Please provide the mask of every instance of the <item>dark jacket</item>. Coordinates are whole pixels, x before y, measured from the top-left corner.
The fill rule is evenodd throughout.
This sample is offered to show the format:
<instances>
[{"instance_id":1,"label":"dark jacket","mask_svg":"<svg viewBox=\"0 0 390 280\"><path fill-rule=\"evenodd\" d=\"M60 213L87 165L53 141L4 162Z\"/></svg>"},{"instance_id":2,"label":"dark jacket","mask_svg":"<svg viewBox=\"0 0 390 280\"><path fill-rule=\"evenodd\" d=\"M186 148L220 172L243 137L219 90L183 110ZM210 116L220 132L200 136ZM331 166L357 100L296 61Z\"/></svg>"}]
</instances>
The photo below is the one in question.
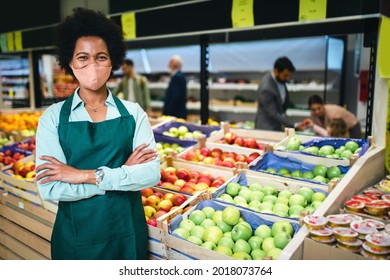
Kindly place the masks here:
<instances>
[{"instance_id":1,"label":"dark jacket","mask_svg":"<svg viewBox=\"0 0 390 280\"><path fill-rule=\"evenodd\" d=\"M284 103L283 103L276 83L270 72L262 78L257 93L258 108L255 120L255 128L257 129L278 131L282 131L283 127L294 127L294 123L288 120L285 115L286 110L289 103L289 94L286 87L286 97Z\"/></svg>"},{"instance_id":2,"label":"dark jacket","mask_svg":"<svg viewBox=\"0 0 390 280\"><path fill-rule=\"evenodd\" d=\"M165 94L163 111L163 115L173 116L176 117L186 119L187 115L186 103L187 99L187 84L186 79L184 75L181 71L177 71L171 79Z\"/></svg>"}]
</instances>

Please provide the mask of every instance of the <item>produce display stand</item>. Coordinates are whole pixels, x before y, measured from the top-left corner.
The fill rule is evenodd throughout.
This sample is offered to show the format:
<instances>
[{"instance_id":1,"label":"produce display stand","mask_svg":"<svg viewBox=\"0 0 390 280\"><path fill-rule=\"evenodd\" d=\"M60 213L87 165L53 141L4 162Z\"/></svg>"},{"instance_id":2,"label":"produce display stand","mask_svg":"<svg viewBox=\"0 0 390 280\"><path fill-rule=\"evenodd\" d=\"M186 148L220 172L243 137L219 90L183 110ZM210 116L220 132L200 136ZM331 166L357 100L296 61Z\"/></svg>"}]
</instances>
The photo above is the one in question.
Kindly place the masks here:
<instances>
[{"instance_id":1,"label":"produce display stand","mask_svg":"<svg viewBox=\"0 0 390 280\"><path fill-rule=\"evenodd\" d=\"M247 129L231 128L227 122L221 122L221 130L208 137L207 141L212 142L217 142L224 139L224 135L228 132L232 132L240 137L247 138L255 138L258 143L269 144L274 144L283 140L286 136L287 130L284 132L271 131L263 130Z\"/></svg>"},{"instance_id":2,"label":"produce display stand","mask_svg":"<svg viewBox=\"0 0 390 280\"><path fill-rule=\"evenodd\" d=\"M208 148L210 151L214 149L219 149L223 152L232 152L238 154L242 154L246 156L247 157L253 153L257 153L261 156L263 153L263 151L258 149L254 149L235 145L229 145L211 142L206 139L207 138L201 138L203 139L198 139L198 141L196 145L191 146L175 156L176 161L181 161L190 162L194 164L201 165L205 165L213 167L217 165L204 163L202 162L190 161L183 158L184 155L197 149ZM245 161L245 166L250 166L252 163L247 164ZM258 158L256 158L253 162L257 159ZM224 168L228 168L230 167L226 167Z\"/></svg>"},{"instance_id":3,"label":"produce display stand","mask_svg":"<svg viewBox=\"0 0 390 280\"><path fill-rule=\"evenodd\" d=\"M359 192L366 187L373 185L381 180L385 175L385 169L384 165L385 155L385 151L384 147L378 147L369 151L356 161L356 162L347 173L344 177L329 194L326 200L316 209L316 215L326 216L332 214L338 214L340 209L345 201L352 195ZM319 242L313 243L309 236L309 230L306 226L302 226L295 239L289 246L288 254L281 254L280 259L295 259L318 258L322 256L317 254L318 250L324 249L329 250L328 259L333 259L333 257L339 253L345 255L347 259L352 259L356 258L360 259L360 255L356 256L351 253L347 254L341 249L324 247ZM336 253L332 252L336 249Z\"/></svg>"},{"instance_id":4,"label":"produce display stand","mask_svg":"<svg viewBox=\"0 0 390 280\"><path fill-rule=\"evenodd\" d=\"M57 206L49 202L43 202L40 198L36 183L23 180L16 179L1 171L0 176L0 257L4 259L24 259L35 260L50 259L50 241L52 229L55 218ZM22 159L26 162L34 158L32 156Z\"/></svg>"},{"instance_id":5,"label":"produce display stand","mask_svg":"<svg viewBox=\"0 0 390 280\"><path fill-rule=\"evenodd\" d=\"M235 258L221 254L211 250L202 247L185 240L172 233L173 228L170 228L168 232L164 232L163 239L167 247L168 247L172 250L168 255L170 259L190 260L194 259L211 260L235 260ZM241 214L251 225L254 230L258 225L263 224L272 225L274 222L284 220L293 224L295 234L290 243L292 242L300 228L299 224L291 220L268 215L263 215L253 212L238 208ZM173 227L173 223L179 224L182 219L188 218L192 210L201 209L206 206L210 206L217 210L222 210L228 206L220 201L210 200L204 200L182 215L176 215L170 226ZM288 249L289 245L287 245L283 251Z\"/></svg>"}]
</instances>

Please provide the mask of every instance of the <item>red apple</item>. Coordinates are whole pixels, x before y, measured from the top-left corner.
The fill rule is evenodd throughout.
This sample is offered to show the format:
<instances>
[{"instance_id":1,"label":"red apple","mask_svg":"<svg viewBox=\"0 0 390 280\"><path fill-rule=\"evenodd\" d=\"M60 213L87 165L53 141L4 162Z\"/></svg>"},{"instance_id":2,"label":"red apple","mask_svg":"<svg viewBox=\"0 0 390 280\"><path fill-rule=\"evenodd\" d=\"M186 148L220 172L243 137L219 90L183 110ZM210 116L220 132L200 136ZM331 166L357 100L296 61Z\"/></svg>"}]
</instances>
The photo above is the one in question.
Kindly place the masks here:
<instances>
[{"instance_id":1,"label":"red apple","mask_svg":"<svg viewBox=\"0 0 390 280\"><path fill-rule=\"evenodd\" d=\"M159 210L155 213L157 214L154 214L153 218L157 219L166 214L167 214L167 211L161 210Z\"/></svg>"},{"instance_id":2,"label":"red apple","mask_svg":"<svg viewBox=\"0 0 390 280\"><path fill-rule=\"evenodd\" d=\"M179 206L184 203L187 199L185 195L181 194L174 194L170 199L174 206Z\"/></svg>"},{"instance_id":3,"label":"red apple","mask_svg":"<svg viewBox=\"0 0 390 280\"><path fill-rule=\"evenodd\" d=\"M198 162L199 160L199 155L195 152L197 151L190 151L186 153L185 156L185 160L189 161L193 161Z\"/></svg>"},{"instance_id":4,"label":"red apple","mask_svg":"<svg viewBox=\"0 0 390 280\"><path fill-rule=\"evenodd\" d=\"M193 190L195 189L196 183L197 182L190 181L186 183L183 187L184 188L189 188Z\"/></svg>"},{"instance_id":5,"label":"red apple","mask_svg":"<svg viewBox=\"0 0 390 280\"><path fill-rule=\"evenodd\" d=\"M147 198L152 195L154 194L154 190L151 188L148 188L140 190L141 195L145 197L146 198Z\"/></svg>"},{"instance_id":6,"label":"red apple","mask_svg":"<svg viewBox=\"0 0 390 280\"><path fill-rule=\"evenodd\" d=\"M201 154L199 154L198 157L198 162L202 162L204 160L205 156Z\"/></svg>"},{"instance_id":7,"label":"red apple","mask_svg":"<svg viewBox=\"0 0 390 280\"><path fill-rule=\"evenodd\" d=\"M163 193L157 191L153 194L156 196L160 198L161 201L164 195Z\"/></svg>"},{"instance_id":8,"label":"red apple","mask_svg":"<svg viewBox=\"0 0 390 280\"><path fill-rule=\"evenodd\" d=\"M195 190L194 188L184 186L180 191L181 192L185 193L192 194L196 191Z\"/></svg>"},{"instance_id":9,"label":"red apple","mask_svg":"<svg viewBox=\"0 0 390 280\"><path fill-rule=\"evenodd\" d=\"M23 177L25 178L27 173L30 171L24 164L18 171L18 174Z\"/></svg>"},{"instance_id":10,"label":"red apple","mask_svg":"<svg viewBox=\"0 0 390 280\"><path fill-rule=\"evenodd\" d=\"M176 175L170 174L171 175L167 175L165 179L166 182L169 182L173 184L179 179Z\"/></svg>"},{"instance_id":11,"label":"red apple","mask_svg":"<svg viewBox=\"0 0 390 280\"><path fill-rule=\"evenodd\" d=\"M161 200L157 207L158 210L162 210L168 212L169 212L172 207L173 207L173 202L172 204L171 200Z\"/></svg>"},{"instance_id":12,"label":"red apple","mask_svg":"<svg viewBox=\"0 0 390 280\"><path fill-rule=\"evenodd\" d=\"M222 150L218 148L213 148L215 149L211 150L211 154L210 152L211 157L216 158L220 158L222 154Z\"/></svg>"},{"instance_id":13,"label":"red apple","mask_svg":"<svg viewBox=\"0 0 390 280\"><path fill-rule=\"evenodd\" d=\"M157 227L157 222L155 218L150 218L147 222L148 225L155 227Z\"/></svg>"},{"instance_id":14,"label":"red apple","mask_svg":"<svg viewBox=\"0 0 390 280\"><path fill-rule=\"evenodd\" d=\"M258 149L263 150L264 150L264 144L262 143L258 143Z\"/></svg>"},{"instance_id":15,"label":"red apple","mask_svg":"<svg viewBox=\"0 0 390 280\"><path fill-rule=\"evenodd\" d=\"M174 182L174 185L181 187L183 187L187 182L186 181L182 179L178 179L178 180Z\"/></svg>"},{"instance_id":16,"label":"red apple","mask_svg":"<svg viewBox=\"0 0 390 280\"><path fill-rule=\"evenodd\" d=\"M221 166L232 168L234 167L234 163L233 163L230 161L224 161Z\"/></svg>"},{"instance_id":17,"label":"red apple","mask_svg":"<svg viewBox=\"0 0 390 280\"><path fill-rule=\"evenodd\" d=\"M233 152L228 152L228 153L225 158L226 160L226 158L230 158L235 159L235 158L237 155L237 153Z\"/></svg>"},{"instance_id":18,"label":"red apple","mask_svg":"<svg viewBox=\"0 0 390 280\"><path fill-rule=\"evenodd\" d=\"M206 164L214 164L215 163L215 159L212 157L209 156L204 158L202 162Z\"/></svg>"},{"instance_id":19,"label":"red apple","mask_svg":"<svg viewBox=\"0 0 390 280\"><path fill-rule=\"evenodd\" d=\"M160 198L154 195L152 195L147 198L146 197L145 205L147 206L151 206L156 209L158 205L161 200Z\"/></svg>"},{"instance_id":20,"label":"red apple","mask_svg":"<svg viewBox=\"0 0 390 280\"><path fill-rule=\"evenodd\" d=\"M7 156L11 156L11 158L13 154L12 150L8 149L4 151L4 155Z\"/></svg>"},{"instance_id":21,"label":"red apple","mask_svg":"<svg viewBox=\"0 0 390 280\"><path fill-rule=\"evenodd\" d=\"M233 144L236 139L236 137L237 137L235 133L231 132L227 132L226 134L225 132L224 138L225 142L229 144Z\"/></svg>"},{"instance_id":22,"label":"red apple","mask_svg":"<svg viewBox=\"0 0 390 280\"><path fill-rule=\"evenodd\" d=\"M209 188L209 184L208 184L204 182L201 182L197 183L195 187L195 191L199 191L208 189Z\"/></svg>"},{"instance_id":23,"label":"red apple","mask_svg":"<svg viewBox=\"0 0 390 280\"><path fill-rule=\"evenodd\" d=\"M199 179L198 177L197 184L201 182L206 183L208 185L210 185L212 180L209 178L205 176L201 176Z\"/></svg>"},{"instance_id":24,"label":"red apple","mask_svg":"<svg viewBox=\"0 0 390 280\"><path fill-rule=\"evenodd\" d=\"M17 152L15 152L12 156L13 159L18 160L20 159L21 153Z\"/></svg>"},{"instance_id":25,"label":"red apple","mask_svg":"<svg viewBox=\"0 0 390 280\"><path fill-rule=\"evenodd\" d=\"M174 194L170 192L167 193L165 193L162 199L164 200L169 199L170 200L172 196L173 198Z\"/></svg>"},{"instance_id":26,"label":"red apple","mask_svg":"<svg viewBox=\"0 0 390 280\"><path fill-rule=\"evenodd\" d=\"M161 187L172 190L176 191L180 191L181 187L173 184L169 182L164 182L161 186Z\"/></svg>"},{"instance_id":27,"label":"red apple","mask_svg":"<svg viewBox=\"0 0 390 280\"><path fill-rule=\"evenodd\" d=\"M191 174L187 169L183 168L179 168L176 173L177 178L180 179L187 181L191 178L190 176Z\"/></svg>"},{"instance_id":28,"label":"red apple","mask_svg":"<svg viewBox=\"0 0 390 280\"><path fill-rule=\"evenodd\" d=\"M234 164L236 163L236 160L234 158L230 157L226 157L223 162L230 162Z\"/></svg>"},{"instance_id":29,"label":"red apple","mask_svg":"<svg viewBox=\"0 0 390 280\"><path fill-rule=\"evenodd\" d=\"M221 166L223 161L221 159L217 158L215 158L215 160L214 164L218 166Z\"/></svg>"},{"instance_id":30,"label":"red apple","mask_svg":"<svg viewBox=\"0 0 390 280\"><path fill-rule=\"evenodd\" d=\"M200 149L200 153L206 157L210 156L211 154L211 150L209 148L205 147L204 147Z\"/></svg>"},{"instance_id":31,"label":"red apple","mask_svg":"<svg viewBox=\"0 0 390 280\"><path fill-rule=\"evenodd\" d=\"M192 171L190 175L191 179L193 179L197 180L199 177L201 173L198 171Z\"/></svg>"},{"instance_id":32,"label":"red apple","mask_svg":"<svg viewBox=\"0 0 390 280\"><path fill-rule=\"evenodd\" d=\"M235 158L236 162L246 162L246 158L248 158L243 154L238 154Z\"/></svg>"},{"instance_id":33,"label":"red apple","mask_svg":"<svg viewBox=\"0 0 390 280\"><path fill-rule=\"evenodd\" d=\"M205 176L209 178L211 181L213 178L213 177L211 173L209 173L211 172L206 170L201 172L201 176Z\"/></svg>"},{"instance_id":34,"label":"red apple","mask_svg":"<svg viewBox=\"0 0 390 280\"><path fill-rule=\"evenodd\" d=\"M167 167L164 169L166 177L168 175L176 174L176 168L172 167L168 166L170 167Z\"/></svg>"},{"instance_id":35,"label":"red apple","mask_svg":"<svg viewBox=\"0 0 390 280\"><path fill-rule=\"evenodd\" d=\"M239 146L244 146L245 142L244 138L242 137L237 137L235 141L234 140L234 144L238 145Z\"/></svg>"},{"instance_id":36,"label":"red apple","mask_svg":"<svg viewBox=\"0 0 390 280\"><path fill-rule=\"evenodd\" d=\"M254 149L258 147L258 145L255 139L253 138L249 138L245 139L245 147L251 148L255 148Z\"/></svg>"}]
</instances>

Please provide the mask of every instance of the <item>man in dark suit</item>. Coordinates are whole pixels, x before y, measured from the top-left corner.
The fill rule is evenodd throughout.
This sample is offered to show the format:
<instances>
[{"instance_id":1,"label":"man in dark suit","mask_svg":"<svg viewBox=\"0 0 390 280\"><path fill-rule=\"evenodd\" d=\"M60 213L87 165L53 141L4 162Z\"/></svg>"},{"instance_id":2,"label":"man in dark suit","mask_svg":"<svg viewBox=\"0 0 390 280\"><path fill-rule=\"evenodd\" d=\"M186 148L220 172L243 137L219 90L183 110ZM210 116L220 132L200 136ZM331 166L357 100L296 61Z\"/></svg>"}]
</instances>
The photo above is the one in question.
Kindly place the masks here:
<instances>
[{"instance_id":1,"label":"man in dark suit","mask_svg":"<svg viewBox=\"0 0 390 280\"><path fill-rule=\"evenodd\" d=\"M171 79L168 87L165 94L163 111L163 115L173 116L176 117L186 119L187 115L186 103L187 99L187 86L186 79L184 75L181 71L182 64L182 60L180 56L175 55L170 58L168 67L170 68L171 75Z\"/></svg>"},{"instance_id":2,"label":"man in dark suit","mask_svg":"<svg viewBox=\"0 0 390 280\"><path fill-rule=\"evenodd\" d=\"M289 103L289 94L285 83L290 80L295 68L292 62L286 57L280 57L275 61L273 71L264 76L261 81L257 92L258 96L258 107L255 122L255 128L265 130L282 131L284 127L300 128L300 124L295 124L287 119L285 114Z\"/></svg>"}]
</instances>

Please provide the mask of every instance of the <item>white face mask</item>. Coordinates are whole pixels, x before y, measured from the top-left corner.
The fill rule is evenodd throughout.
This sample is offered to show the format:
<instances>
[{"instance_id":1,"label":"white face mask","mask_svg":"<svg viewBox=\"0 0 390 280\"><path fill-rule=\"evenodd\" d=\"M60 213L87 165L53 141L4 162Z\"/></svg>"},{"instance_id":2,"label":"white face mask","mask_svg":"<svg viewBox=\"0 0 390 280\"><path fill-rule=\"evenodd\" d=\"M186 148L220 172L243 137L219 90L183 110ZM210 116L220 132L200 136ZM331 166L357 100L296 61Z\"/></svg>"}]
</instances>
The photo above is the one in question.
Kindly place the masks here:
<instances>
[{"instance_id":1,"label":"white face mask","mask_svg":"<svg viewBox=\"0 0 390 280\"><path fill-rule=\"evenodd\" d=\"M79 82L81 87L91 90L95 91L99 89L106 83L110 76L112 68L111 66L109 67L100 65L93 63L91 63L82 68L78 69L71 66L72 69L75 76Z\"/></svg>"}]
</instances>

